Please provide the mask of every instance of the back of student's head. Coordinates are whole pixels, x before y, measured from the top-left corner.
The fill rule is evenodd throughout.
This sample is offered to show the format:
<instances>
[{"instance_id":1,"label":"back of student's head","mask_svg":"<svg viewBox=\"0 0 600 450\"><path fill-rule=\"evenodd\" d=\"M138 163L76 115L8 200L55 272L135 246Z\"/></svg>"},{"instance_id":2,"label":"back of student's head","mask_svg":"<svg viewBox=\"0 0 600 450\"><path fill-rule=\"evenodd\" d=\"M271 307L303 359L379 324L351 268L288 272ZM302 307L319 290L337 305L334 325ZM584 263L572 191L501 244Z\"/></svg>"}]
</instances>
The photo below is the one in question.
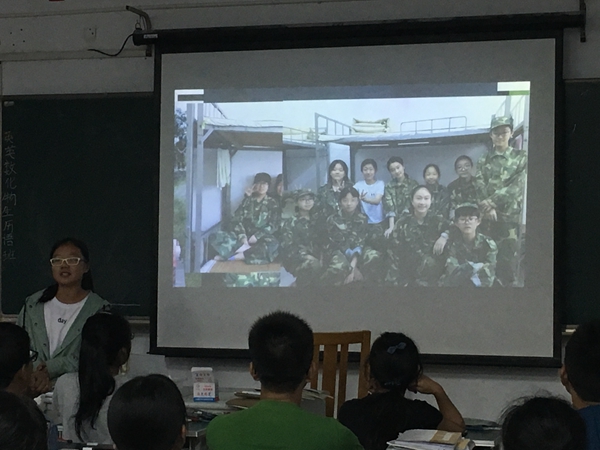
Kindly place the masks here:
<instances>
[{"instance_id":1,"label":"back of student's head","mask_svg":"<svg viewBox=\"0 0 600 450\"><path fill-rule=\"evenodd\" d=\"M22 328L14 324L5 322L0 322L0 390L6 389L11 383L16 374L30 361L30 340L26 331Z\"/></svg>"},{"instance_id":2,"label":"back of student's head","mask_svg":"<svg viewBox=\"0 0 600 450\"><path fill-rule=\"evenodd\" d=\"M568 381L574 390L581 399L587 402L600 402L600 354L600 318L578 326L566 345L564 363Z\"/></svg>"},{"instance_id":3,"label":"back of student's head","mask_svg":"<svg viewBox=\"0 0 600 450\"><path fill-rule=\"evenodd\" d=\"M502 430L502 445L504 450L584 450L586 446L586 433L584 421L578 413L564 400L551 397L534 397L520 401L509 409L504 415Z\"/></svg>"},{"instance_id":4,"label":"back of student's head","mask_svg":"<svg viewBox=\"0 0 600 450\"><path fill-rule=\"evenodd\" d=\"M386 332L378 337L372 345L368 361L369 365L369 373L371 378L379 383L382 388L404 392L409 386L415 382L422 373L422 366L419 353L415 343L409 337L402 333Z\"/></svg>"},{"instance_id":5,"label":"back of student's head","mask_svg":"<svg viewBox=\"0 0 600 450\"><path fill-rule=\"evenodd\" d=\"M376 424L374 429L370 430L363 443L366 450L379 450L387 448L387 442L396 438L399 432L405 431L409 419L404 395L407 388L415 383L423 371L418 350L414 342L403 333L385 332L378 337L372 345L368 360L368 370L371 381L379 395L373 397L372 408L372 413L375 419L372 423Z\"/></svg>"},{"instance_id":6,"label":"back of student's head","mask_svg":"<svg viewBox=\"0 0 600 450\"><path fill-rule=\"evenodd\" d=\"M312 362L313 346L313 332L309 325L301 318L288 312L276 311L258 319L250 329L248 341L251 359L254 371L264 388L274 392L287 393L295 391L306 378Z\"/></svg>"},{"instance_id":7,"label":"back of student's head","mask_svg":"<svg viewBox=\"0 0 600 450\"><path fill-rule=\"evenodd\" d=\"M162 375L154 374L132 379L119 388L114 395L108 408L108 428L117 450L169 450L182 448L184 441L182 437L182 428L185 424L186 414L185 405L179 390L173 381Z\"/></svg>"},{"instance_id":8,"label":"back of student's head","mask_svg":"<svg viewBox=\"0 0 600 450\"><path fill-rule=\"evenodd\" d=\"M87 422L93 427L99 412L107 396L113 393L115 386L115 381L111 370L125 363L128 359L131 343L131 331L130 326L126 319L116 314L104 313L98 313L88 318L82 329L82 339L79 357L79 369L78 374L80 389L79 407L75 415L75 426L76 432L80 438L83 424Z\"/></svg>"},{"instance_id":9,"label":"back of student's head","mask_svg":"<svg viewBox=\"0 0 600 450\"><path fill-rule=\"evenodd\" d=\"M0 391L0 450L47 450L47 425L43 415L33 400L4 391Z\"/></svg>"}]
</instances>

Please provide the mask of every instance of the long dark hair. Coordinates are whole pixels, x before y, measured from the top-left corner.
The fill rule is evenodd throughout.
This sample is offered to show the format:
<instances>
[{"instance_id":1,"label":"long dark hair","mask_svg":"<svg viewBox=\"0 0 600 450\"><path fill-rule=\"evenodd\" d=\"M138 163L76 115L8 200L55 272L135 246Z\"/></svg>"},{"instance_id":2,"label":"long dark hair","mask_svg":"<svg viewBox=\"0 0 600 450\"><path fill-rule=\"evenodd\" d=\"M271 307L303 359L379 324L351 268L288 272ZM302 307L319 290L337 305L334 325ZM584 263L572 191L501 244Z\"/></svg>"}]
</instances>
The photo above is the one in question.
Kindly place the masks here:
<instances>
[{"instance_id":1,"label":"long dark hair","mask_svg":"<svg viewBox=\"0 0 600 450\"><path fill-rule=\"evenodd\" d=\"M83 423L88 422L93 427L103 404L106 398L114 392L115 386L115 380L109 369L118 363L122 364L126 361L118 361L120 351L124 348L129 352L131 344L131 331L130 326L126 319L116 314L99 313L88 318L82 330L82 341L80 350L78 376L80 389L78 410L75 415L75 430L80 439Z\"/></svg>"},{"instance_id":2,"label":"long dark hair","mask_svg":"<svg viewBox=\"0 0 600 450\"><path fill-rule=\"evenodd\" d=\"M50 258L54 257L54 252L60 247L66 244L72 244L80 250L83 257L84 262L89 263L90 260L88 247L83 241L73 238L67 237L55 242L50 252ZM45 289L38 301L40 303L45 303L53 299L56 295L58 291L58 284L55 283ZM82 289L90 291L93 291L93 281L91 271L89 268L88 271L83 274L81 285Z\"/></svg>"},{"instance_id":3,"label":"long dark hair","mask_svg":"<svg viewBox=\"0 0 600 450\"><path fill-rule=\"evenodd\" d=\"M349 182L350 182L350 180L348 174L348 168L347 164L343 161L339 159L336 159L329 164L327 175L327 183L330 187L333 183L331 177L331 172L335 167L338 163L339 164L341 165L344 171L345 175L343 180L345 184Z\"/></svg>"},{"instance_id":4,"label":"long dark hair","mask_svg":"<svg viewBox=\"0 0 600 450\"><path fill-rule=\"evenodd\" d=\"M367 437L365 444L365 450L377 450L387 448L387 442L397 437L400 432L406 430L407 417L405 393L408 387L416 383L423 371L419 353L414 341L402 333L387 332L380 335L373 344L368 360L368 365L371 379L377 382L381 388L388 390L380 395L376 413L377 419L373 422L377 425Z\"/></svg>"}]
</instances>

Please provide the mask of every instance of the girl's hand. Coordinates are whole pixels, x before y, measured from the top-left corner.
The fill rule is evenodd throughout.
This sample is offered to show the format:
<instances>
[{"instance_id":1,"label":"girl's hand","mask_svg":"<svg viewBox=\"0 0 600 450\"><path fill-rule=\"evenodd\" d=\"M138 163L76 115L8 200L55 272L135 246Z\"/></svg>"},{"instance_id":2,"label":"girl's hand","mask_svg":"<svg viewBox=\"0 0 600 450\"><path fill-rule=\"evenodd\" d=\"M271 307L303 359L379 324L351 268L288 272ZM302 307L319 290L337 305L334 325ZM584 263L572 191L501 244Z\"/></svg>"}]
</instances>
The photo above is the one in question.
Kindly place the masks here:
<instances>
[{"instance_id":1,"label":"girl's hand","mask_svg":"<svg viewBox=\"0 0 600 450\"><path fill-rule=\"evenodd\" d=\"M433 249L433 253L436 255L441 255L447 242L446 238L442 236L440 236L435 243Z\"/></svg>"},{"instance_id":2,"label":"girl's hand","mask_svg":"<svg viewBox=\"0 0 600 450\"><path fill-rule=\"evenodd\" d=\"M384 232L384 236L385 238L389 238L389 237L393 231L393 227L391 227L387 228Z\"/></svg>"},{"instance_id":3,"label":"girl's hand","mask_svg":"<svg viewBox=\"0 0 600 450\"><path fill-rule=\"evenodd\" d=\"M366 191L362 191L360 194L360 199L364 201L364 200L366 197L367 193Z\"/></svg>"},{"instance_id":4,"label":"girl's hand","mask_svg":"<svg viewBox=\"0 0 600 450\"><path fill-rule=\"evenodd\" d=\"M34 398L44 393L51 391L51 385L46 365L42 361L38 366L31 376L29 389L32 397Z\"/></svg>"},{"instance_id":5,"label":"girl's hand","mask_svg":"<svg viewBox=\"0 0 600 450\"><path fill-rule=\"evenodd\" d=\"M497 221L497 214L496 210L492 208L486 214L486 218L493 221Z\"/></svg>"},{"instance_id":6,"label":"girl's hand","mask_svg":"<svg viewBox=\"0 0 600 450\"><path fill-rule=\"evenodd\" d=\"M413 392L418 392L424 394L432 394L434 395L438 393L443 390L441 386L436 382L427 376L425 375L421 375L414 386Z\"/></svg>"}]
</instances>

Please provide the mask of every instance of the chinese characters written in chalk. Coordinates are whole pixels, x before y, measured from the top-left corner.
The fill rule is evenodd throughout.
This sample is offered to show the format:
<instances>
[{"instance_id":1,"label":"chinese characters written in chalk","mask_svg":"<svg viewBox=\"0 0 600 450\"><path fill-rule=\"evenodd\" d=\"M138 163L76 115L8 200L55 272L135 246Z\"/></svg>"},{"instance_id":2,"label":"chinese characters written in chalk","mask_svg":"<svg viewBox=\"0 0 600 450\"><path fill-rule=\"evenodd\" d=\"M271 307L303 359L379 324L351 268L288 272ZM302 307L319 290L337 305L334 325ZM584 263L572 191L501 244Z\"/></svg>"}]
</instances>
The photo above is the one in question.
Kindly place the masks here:
<instances>
[{"instance_id":1,"label":"chinese characters written in chalk","mask_svg":"<svg viewBox=\"0 0 600 450\"><path fill-rule=\"evenodd\" d=\"M2 231L2 261L16 260L14 233L14 215L17 204L17 195L16 191L17 185L16 154L16 147L14 137L11 131L4 131L3 136L2 174L3 184L1 205Z\"/></svg>"}]
</instances>

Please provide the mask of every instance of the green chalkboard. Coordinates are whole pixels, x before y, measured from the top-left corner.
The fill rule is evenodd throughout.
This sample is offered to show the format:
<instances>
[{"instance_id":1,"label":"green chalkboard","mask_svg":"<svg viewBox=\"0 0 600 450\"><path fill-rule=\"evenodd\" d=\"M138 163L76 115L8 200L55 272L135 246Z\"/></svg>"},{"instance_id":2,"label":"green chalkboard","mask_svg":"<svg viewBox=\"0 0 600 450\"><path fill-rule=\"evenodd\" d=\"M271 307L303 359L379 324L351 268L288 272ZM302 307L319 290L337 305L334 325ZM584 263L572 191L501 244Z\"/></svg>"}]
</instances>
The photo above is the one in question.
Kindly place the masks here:
<instances>
[{"instance_id":1,"label":"green chalkboard","mask_svg":"<svg viewBox=\"0 0 600 450\"><path fill-rule=\"evenodd\" d=\"M53 283L48 259L51 246L56 240L68 236L82 239L89 247L95 292L115 304L124 315L147 317L156 298L158 195L158 119L154 113L152 94L132 94L120 96L88 96L3 98L2 111L2 250L1 305L3 314L17 314L26 296Z\"/></svg>"},{"instance_id":2,"label":"green chalkboard","mask_svg":"<svg viewBox=\"0 0 600 450\"><path fill-rule=\"evenodd\" d=\"M600 318L600 168L600 80L569 82L565 85L566 122L565 136L566 150L565 157L558 160L557 169L563 171L565 182L557 185L557 197L564 202L565 221L563 230L565 238L559 245L564 245L562 254L566 257L566 264L558 263L556 277L557 285L564 294L565 300L562 318L563 324L578 324L593 318ZM564 188L564 196L560 190Z\"/></svg>"}]
</instances>

